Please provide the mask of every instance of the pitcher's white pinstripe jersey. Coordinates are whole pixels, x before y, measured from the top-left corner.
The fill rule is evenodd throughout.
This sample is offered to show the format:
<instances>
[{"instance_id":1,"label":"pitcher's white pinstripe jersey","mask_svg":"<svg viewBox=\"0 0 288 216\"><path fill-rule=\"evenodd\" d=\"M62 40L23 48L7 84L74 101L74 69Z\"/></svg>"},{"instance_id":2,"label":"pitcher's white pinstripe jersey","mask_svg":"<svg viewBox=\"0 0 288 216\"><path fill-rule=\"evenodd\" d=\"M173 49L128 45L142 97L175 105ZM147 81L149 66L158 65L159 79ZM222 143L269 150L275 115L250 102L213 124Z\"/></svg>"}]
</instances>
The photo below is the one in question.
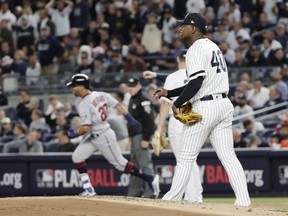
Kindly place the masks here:
<instances>
[{"instance_id":1,"label":"pitcher's white pinstripe jersey","mask_svg":"<svg viewBox=\"0 0 288 216\"><path fill-rule=\"evenodd\" d=\"M215 94L224 93L228 94L229 88L228 72L225 60L223 55L221 51L217 45L209 39L205 38L201 38L194 42L194 43L188 50L186 56L186 60L187 76L189 77L189 81L195 79L200 76L204 76L204 80L200 89L197 93L190 101L192 103L207 95Z\"/></svg>"}]
</instances>

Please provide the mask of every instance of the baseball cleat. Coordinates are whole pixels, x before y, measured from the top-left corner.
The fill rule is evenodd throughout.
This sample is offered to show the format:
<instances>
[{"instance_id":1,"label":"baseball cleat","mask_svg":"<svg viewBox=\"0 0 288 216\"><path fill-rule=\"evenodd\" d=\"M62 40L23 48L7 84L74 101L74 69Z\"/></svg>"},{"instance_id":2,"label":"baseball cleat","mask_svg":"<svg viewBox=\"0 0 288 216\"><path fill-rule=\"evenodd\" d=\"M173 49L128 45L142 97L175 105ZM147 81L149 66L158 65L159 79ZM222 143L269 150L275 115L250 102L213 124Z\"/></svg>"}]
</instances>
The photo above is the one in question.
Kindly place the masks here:
<instances>
[{"instance_id":1,"label":"baseball cleat","mask_svg":"<svg viewBox=\"0 0 288 216\"><path fill-rule=\"evenodd\" d=\"M154 191L154 194L155 198L158 198L160 192L159 181L159 175L158 174L156 175L155 176L152 182L152 186Z\"/></svg>"},{"instance_id":2,"label":"baseball cleat","mask_svg":"<svg viewBox=\"0 0 288 216\"><path fill-rule=\"evenodd\" d=\"M93 196L97 195L94 190L93 188L89 188L85 189L81 194L80 192L79 196L89 196L87 197L92 196Z\"/></svg>"}]
</instances>

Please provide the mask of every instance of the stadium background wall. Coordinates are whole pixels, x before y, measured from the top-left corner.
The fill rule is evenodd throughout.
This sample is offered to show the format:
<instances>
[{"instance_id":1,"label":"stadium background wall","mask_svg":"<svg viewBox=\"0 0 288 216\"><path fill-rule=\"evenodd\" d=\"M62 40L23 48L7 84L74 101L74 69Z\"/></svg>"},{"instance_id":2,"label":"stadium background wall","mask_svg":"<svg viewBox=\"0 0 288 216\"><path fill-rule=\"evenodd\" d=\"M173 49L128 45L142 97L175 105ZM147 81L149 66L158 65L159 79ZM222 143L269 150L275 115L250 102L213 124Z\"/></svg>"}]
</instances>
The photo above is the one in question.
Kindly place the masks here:
<instances>
[{"instance_id":1,"label":"stadium background wall","mask_svg":"<svg viewBox=\"0 0 288 216\"><path fill-rule=\"evenodd\" d=\"M71 159L71 154L49 154L35 155L3 154L0 158L0 196L4 197L9 196L22 196L45 195L53 196L64 195L74 195L80 193L82 189L78 176L77 171L73 166ZM237 150L236 153L244 168L251 196L264 195L288 195L288 150ZM116 170L99 154L94 154L88 161L88 170L93 185L99 195L126 195L129 178L128 174L122 173ZM214 196L233 195L227 175L214 152L210 150L202 150L198 158L201 178L204 190L204 194ZM169 151L165 151L158 157L153 158L155 171L161 175L160 184L161 192L165 193L170 187L174 170L175 162L173 154ZM125 158L129 159L129 154L124 154Z\"/></svg>"}]
</instances>

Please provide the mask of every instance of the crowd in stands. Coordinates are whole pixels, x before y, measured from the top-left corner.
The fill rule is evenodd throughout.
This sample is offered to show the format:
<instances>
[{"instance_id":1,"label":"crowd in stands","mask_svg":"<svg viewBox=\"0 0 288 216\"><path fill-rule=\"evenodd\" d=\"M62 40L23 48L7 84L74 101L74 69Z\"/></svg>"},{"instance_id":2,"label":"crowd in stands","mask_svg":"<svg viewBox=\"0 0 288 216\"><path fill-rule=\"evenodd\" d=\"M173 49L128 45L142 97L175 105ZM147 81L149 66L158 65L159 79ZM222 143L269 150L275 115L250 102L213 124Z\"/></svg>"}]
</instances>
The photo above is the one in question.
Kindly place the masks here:
<instances>
[{"instance_id":1,"label":"crowd in stands","mask_svg":"<svg viewBox=\"0 0 288 216\"><path fill-rule=\"evenodd\" d=\"M204 14L208 21L208 37L219 45L229 68L262 67L274 67L270 75L272 82L264 83L261 75L254 80L251 79L251 74L243 73L237 86L231 90L230 97L235 107L235 116L256 111L288 100L288 45L288 1L257 0L253 1L229 0L78 0L71 1L67 0L0 0L0 83L9 75L15 75L24 78L27 88L39 82L40 77L56 77L64 72L75 73L84 73L90 76L94 88L104 83L108 86L115 81L115 74L123 75L133 72L141 72L148 69L155 71L175 71L177 67L176 58L186 45L178 38L177 19L182 19L187 12L198 12ZM21 102L15 107L10 107L0 110L1 136L0 145L3 152L24 151L32 152L55 151L72 151L80 140L69 140L66 133L73 121L77 122L77 111L71 102L63 102L55 95L51 95L48 101L44 101L30 94L28 89L20 92ZM275 119L272 125L266 125L251 118L242 122L242 127L234 130L235 147L271 147L276 148L287 147L288 115L284 113ZM8 100L0 85L0 106L8 106ZM159 102L150 97L155 109L155 118L159 110ZM264 113L269 114L286 108L279 107ZM126 95L125 88L121 85L121 92L116 95ZM152 93L154 86L150 85L146 90ZM27 144L24 150L20 144L25 140ZM128 138L125 131L118 137ZM110 121L119 123L124 121Z\"/></svg>"}]
</instances>

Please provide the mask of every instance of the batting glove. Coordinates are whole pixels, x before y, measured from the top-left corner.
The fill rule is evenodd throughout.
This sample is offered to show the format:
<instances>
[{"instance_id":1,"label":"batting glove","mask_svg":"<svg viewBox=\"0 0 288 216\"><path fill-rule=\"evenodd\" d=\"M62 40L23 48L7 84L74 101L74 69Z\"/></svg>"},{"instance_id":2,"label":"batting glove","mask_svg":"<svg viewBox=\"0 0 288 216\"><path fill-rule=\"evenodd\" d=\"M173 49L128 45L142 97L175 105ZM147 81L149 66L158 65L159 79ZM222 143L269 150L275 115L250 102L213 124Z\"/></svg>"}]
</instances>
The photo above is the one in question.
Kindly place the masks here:
<instances>
[{"instance_id":1,"label":"batting glove","mask_svg":"<svg viewBox=\"0 0 288 216\"><path fill-rule=\"evenodd\" d=\"M77 137L78 135L73 129L69 129L67 132L68 137L71 139Z\"/></svg>"}]
</instances>

